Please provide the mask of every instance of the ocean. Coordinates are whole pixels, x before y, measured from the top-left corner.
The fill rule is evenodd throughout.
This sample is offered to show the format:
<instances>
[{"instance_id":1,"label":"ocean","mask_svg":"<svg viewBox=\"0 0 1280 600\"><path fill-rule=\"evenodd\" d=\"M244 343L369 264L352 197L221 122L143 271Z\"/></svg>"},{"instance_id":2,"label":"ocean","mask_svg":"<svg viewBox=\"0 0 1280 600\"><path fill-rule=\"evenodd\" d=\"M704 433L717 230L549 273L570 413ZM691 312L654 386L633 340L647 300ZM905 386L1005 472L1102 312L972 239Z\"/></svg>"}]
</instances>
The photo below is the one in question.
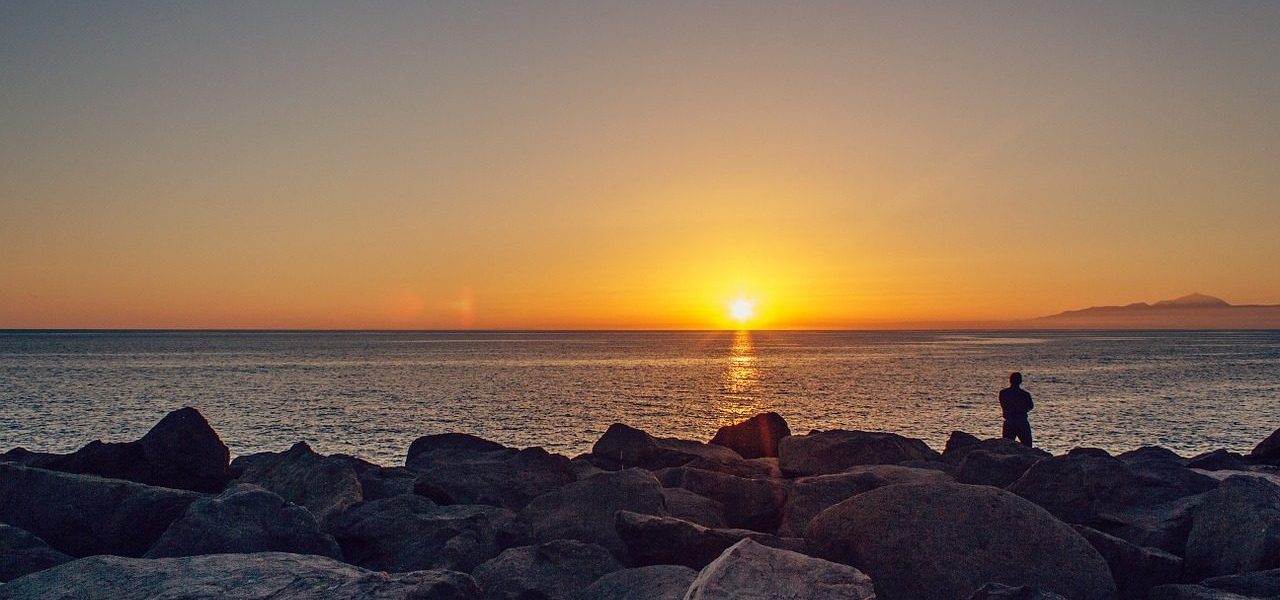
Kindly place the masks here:
<instances>
[{"instance_id":1,"label":"ocean","mask_svg":"<svg viewBox=\"0 0 1280 600\"><path fill-rule=\"evenodd\" d=\"M837 428L889 431L923 439L939 451L953 429L991 438L1000 434L1000 416L996 395L1011 371L1022 371L1036 404L1031 419L1038 445L1056 454L1083 445L1115 452L1156 444L1189 456L1221 447L1245 453L1280 424L1280 331L1182 331L704 332L241 332L163 331L58 332L0 331L0 450L22 445L30 450L68 452L94 439L119 442L138 438L168 411L190 405L204 413L235 455L282 450L301 439L323 453L347 453L386 465L400 465L411 441L421 435L453 431L474 434L512 446L539 446L571 456L586 451L611 423L623 422L655 434L707 441L719 427L767 410L782 413L795 433Z\"/></svg>"}]
</instances>

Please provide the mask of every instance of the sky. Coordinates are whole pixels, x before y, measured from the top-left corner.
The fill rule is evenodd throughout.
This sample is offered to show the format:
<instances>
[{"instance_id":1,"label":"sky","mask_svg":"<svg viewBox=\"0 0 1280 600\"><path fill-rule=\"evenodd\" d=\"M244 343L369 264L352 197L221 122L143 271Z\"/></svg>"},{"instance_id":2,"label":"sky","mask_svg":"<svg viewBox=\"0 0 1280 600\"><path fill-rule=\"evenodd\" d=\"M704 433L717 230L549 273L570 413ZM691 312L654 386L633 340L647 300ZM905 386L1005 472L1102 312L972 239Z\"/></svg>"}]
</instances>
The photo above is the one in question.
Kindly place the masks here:
<instances>
[{"instance_id":1,"label":"sky","mask_svg":"<svg viewBox=\"0 0 1280 600\"><path fill-rule=\"evenodd\" d=\"M742 299L753 305L752 327L859 328L891 324L1020 319L1093 305L1153 301L1201 291L1239 304L1280 302L1280 2L450 2L232 2L170 3L18 1L0 5L0 328L714 328L731 326L730 307Z\"/></svg>"}]
</instances>

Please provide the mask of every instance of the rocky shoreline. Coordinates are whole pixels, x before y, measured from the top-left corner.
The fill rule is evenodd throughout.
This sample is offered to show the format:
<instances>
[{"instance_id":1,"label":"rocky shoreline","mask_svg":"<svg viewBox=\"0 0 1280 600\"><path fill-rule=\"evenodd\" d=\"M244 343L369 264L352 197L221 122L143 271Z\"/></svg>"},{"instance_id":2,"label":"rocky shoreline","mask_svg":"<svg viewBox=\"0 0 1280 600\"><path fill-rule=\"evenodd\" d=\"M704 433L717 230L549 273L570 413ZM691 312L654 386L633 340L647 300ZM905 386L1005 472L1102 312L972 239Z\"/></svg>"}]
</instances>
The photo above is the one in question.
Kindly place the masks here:
<instances>
[{"instance_id":1,"label":"rocky shoreline","mask_svg":"<svg viewBox=\"0 0 1280 600\"><path fill-rule=\"evenodd\" d=\"M198 411L187 407L167 415L140 440L126 443L93 442L70 455L35 453L18 448L0 455L0 583L0 599L261 598L410 599L652 599L787 598L1165 600L1280 598L1280 429L1245 456L1222 450L1188 458L1154 446L1115 455L1083 447L1057 457L1001 439L984 440L955 431L941 453L921 441L890 433L835 430L792 435L783 417L770 412L722 429L707 443L654 436L622 424L613 424L587 454L570 458L535 448L517 449L458 432L423 436L409 446L403 467L383 467L347 455L319 455L302 441L285 451L230 458L230 451Z\"/></svg>"}]
</instances>

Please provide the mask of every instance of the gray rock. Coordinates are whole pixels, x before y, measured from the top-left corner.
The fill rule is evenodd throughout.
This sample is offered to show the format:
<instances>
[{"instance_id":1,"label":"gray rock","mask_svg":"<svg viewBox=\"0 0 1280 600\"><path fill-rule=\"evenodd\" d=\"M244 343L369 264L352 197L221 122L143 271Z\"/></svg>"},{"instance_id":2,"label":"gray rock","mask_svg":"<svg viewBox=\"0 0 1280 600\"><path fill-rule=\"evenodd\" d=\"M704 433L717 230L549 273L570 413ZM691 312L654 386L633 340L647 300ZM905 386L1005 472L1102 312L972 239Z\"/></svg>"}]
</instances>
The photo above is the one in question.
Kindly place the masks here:
<instances>
[{"instance_id":1,"label":"gray rock","mask_svg":"<svg viewBox=\"0 0 1280 600\"><path fill-rule=\"evenodd\" d=\"M77 560L17 579L0 588L0 598L8 600L208 600L231 598L238 600L406 600L412 598L439 600L474 600L480 597L475 581L467 574L449 571L423 571L401 574L376 573L321 556L278 553L228 554L156 559L136 559L113 556L96 556Z\"/></svg>"},{"instance_id":2,"label":"gray rock","mask_svg":"<svg viewBox=\"0 0 1280 600\"><path fill-rule=\"evenodd\" d=\"M661 492L669 514L673 517L696 523L705 527L720 528L727 527L724 517L724 508L723 504L685 489L677 487L662 488Z\"/></svg>"},{"instance_id":3,"label":"gray rock","mask_svg":"<svg viewBox=\"0 0 1280 600\"><path fill-rule=\"evenodd\" d=\"M725 522L731 527L767 532L775 531L781 519L781 509L786 497L786 489L780 482L766 479L748 479L722 473L686 467L666 468L655 473L663 486L682 488L716 501L724 507Z\"/></svg>"},{"instance_id":4,"label":"gray rock","mask_svg":"<svg viewBox=\"0 0 1280 600\"><path fill-rule=\"evenodd\" d=\"M798 550L786 541L773 535L742 529L707 528L690 522L674 518L639 514L626 511L618 511L616 519L616 529L627 548L632 563L639 565L673 564L700 569L718 557L727 549L743 539L750 539L770 547Z\"/></svg>"},{"instance_id":5,"label":"gray rock","mask_svg":"<svg viewBox=\"0 0 1280 600\"><path fill-rule=\"evenodd\" d=\"M726 461L741 460L742 456L727 447L674 438L659 438L620 423L615 423L609 427L603 435L593 446L591 453L599 465L608 463L619 468L638 467L651 470L680 466L698 458Z\"/></svg>"},{"instance_id":6,"label":"gray rock","mask_svg":"<svg viewBox=\"0 0 1280 600\"><path fill-rule=\"evenodd\" d=\"M927 446L923 441L905 437L892 433L834 430L830 431L815 431L807 435L795 435L782 439L779 444L779 460L781 471L790 476L799 476L837 473L856 465L893 464L916 460L929 461L941 460L941 455Z\"/></svg>"},{"instance_id":7,"label":"gray rock","mask_svg":"<svg viewBox=\"0 0 1280 600\"><path fill-rule=\"evenodd\" d=\"M74 559L70 556L53 549L38 537L20 528L0 523L0 583L31 573L40 571Z\"/></svg>"},{"instance_id":8,"label":"gray rock","mask_svg":"<svg viewBox=\"0 0 1280 600\"><path fill-rule=\"evenodd\" d=\"M145 554L146 558L170 557L230 553L285 552L301 554L314 554L340 559L342 555L334 538L320 531L316 519L306 508L286 503L280 496L256 486L239 483L216 497L203 497L190 504L184 514L174 522Z\"/></svg>"},{"instance_id":9,"label":"gray rock","mask_svg":"<svg viewBox=\"0 0 1280 600\"><path fill-rule=\"evenodd\" d=\"M440 504L484 504L518 510L534 498L577 480L575 469L568 458L547 452L541 448L513 449L489 441L460 434L445 434L420 438L412 444L406 466L417 475L415 493L425 496Z\"/></svg>"},{"instance_id":10,"label":"gray rock","mask_svg":"<svg viewBox=\"0 0 1280 600\"><path fill-rule=\"evenodd\" d=\"M403 495L361 504L333 520L331 530L338 541L348 562L367 569L392 572L404 572L427 569L444 569L468 571L499 553L502 549L521 543L521 537L514 514L508 509L484 505L460 505L440 506L421 496Z\"/></svg>"},{"instance_id":11,"label":"gray rock","mask_svg":"<svg viewBox=\"0 0 1280 600\"><path fill-rule=\"evenodd\" d=\"M777 448L779 440L792 434L786 420L774 411L756 415L742 422L721 427L709 443L726 447L732 449L744 458L750 459L777 456Z\"/></svg>"},{"instance_id":12,"label":"gray rock","mask_svg":"<svg viewBox=\"0 0 1280 600\"><path fill-rule=\"evenodd\" d=\"M290 502L307 508L323 526L330 520L364 499L360 479L351 463L341 458L327 457L314 452L305 442L298 442L287 451L280 453L263 453L237 458L235 467L244 471L235 482L252 484L270 491Z\"/></svg>"},{"instance_id":13,"label":"gray rock","mask_svg":"<svg viewBox=\"0 0 1280 600\"><path fill-rule=\"evenodd\" d=\"M626 547L615 528L615 514L622 510L655 515L667 515L660 483L649 472L639 469L628 469L621 471L598 474L535 498L518 515L533 542L547 542L558 539L569 539L597 544L606 548L622 559L626 558Z\"/></svg>"},{"instance_id":14,"label":"gray rock","mask_svg":"<svg viewBox=\"0 0 1280 600\"><path fill-rule=\"evenodd\" d=\"M852 468L844 473L797 478L789 483L778 534L782 536L803 536L806 527L811 519L823 510L858 494L888 485L903 483L944 482L952 481L951 477L940 471L891 465L865 465Z\"/></svg>"},{"instance_id":15,"label":"gray rock","mask_svg":"<svg viewBox=\"0 0 1280 600\"><path fill-rule=\"evenodd\" d=\"M1275 600L1280 597L1280 568L1270 570L1210 578L1195 585L1164 585L1153 588L1149 596L1149 600Z\"/></svg>"},{"instance_id":16,"label":"gray rock","mask_svg":"<svg viewBox=\"0 0 1280 600\"><path fill-rule=\"evenodd\" d=\"M1010 586L998 583L989 583L979 588L968 600L1067 600L1061 595L1026 586Z\"/></svg>"},{"instance_id":17,"label":"gray rock","mask_svg":"<svg viewBox=\"0 0 1280 600\"><path fill-rule=\"evenodd\" d=\"M1280 567L1280 487L1257 477L1234 476L1226 479L1219 488L1206 494L1204 500L1192 513L1192 522L1186 545L1185 570L1187 578L1192 581L1207 577L1265 570Z\"/></svg>"},{"instance_id":18,"label":"gray rock","mask_svg":"<svg viewBox=\"0 0 1280 600\"><path fill-rule=\"evenodd\" d=\"M805 535L815 555L858 567L875 579L878 597L884 600L939 598L967 598L986 582L1035 587L1077 600L1113 600L1117 594L1107 563L1085 539L1038 506L998 488L950 483L924 483L886 486L855 496L820 513L809 524Z\"/></svg>"},{"instance_id":19,"label":"gray rock","mask_svg":"<svg viewBox=\"0 0 1280 600\"><path fill-rule=\"evenodd\" d=\"M855 568L818 559L795 552L767 547L748 539L744 539L723 552L719 557L702 569L688 589L685 600L802 600L828 600L871 599L876 597L871 579Z\"/></svg>"},{"instance_id":20,"label":"gray rock","mask_svg":"<svg viewBox=\"0 0 1280 600\"><path fill-rule=\"evenodd\" d=\"M574 600L681 600L697 574L695 570L686 567L674 565L654 565L617 571L602 576L578 594Z\"/></svg>"},{"instance_id":21,"label":"gray rock","mask_svg":"<svg viewBox=\"0 0 1280 600\"><path fill-rule=\"evenodd\" d=\"M519 600L542 599L550 600L571 599L605 574L620 570L622 566L608 550L598 545L568 540L558 540L538 545L510 548L473 570L473 575L483 591L485 600Z\"/></svg>"},{"instance_id":22,"label":"gray rock","mask_svg":"<svg viewBox=\"0 0 1280 600\"><path fill-rule=\"evenodd\" d=\"M1180 582L1183 561L1180 557L1158 549L1139 547L1121 539L1081 525L1073 525L1072 528L1089 542L1107 562L1121 600L1144 600L1152 586Z\"/></svg>"},{"instance_id":23,"label":"gray rock","mask_svg":"<svg viewBox=\"0 0 1280 600\"><path fill-rule=\"evenodd\" d=\"M23 529L41 538L52 547L71 556L86 556L96 554L113 554L123 556L141 556L161 535L201 495L194 492L144 485L128 481L59 472L0 463L0 521Z\"/></svg>"}]
</instances>

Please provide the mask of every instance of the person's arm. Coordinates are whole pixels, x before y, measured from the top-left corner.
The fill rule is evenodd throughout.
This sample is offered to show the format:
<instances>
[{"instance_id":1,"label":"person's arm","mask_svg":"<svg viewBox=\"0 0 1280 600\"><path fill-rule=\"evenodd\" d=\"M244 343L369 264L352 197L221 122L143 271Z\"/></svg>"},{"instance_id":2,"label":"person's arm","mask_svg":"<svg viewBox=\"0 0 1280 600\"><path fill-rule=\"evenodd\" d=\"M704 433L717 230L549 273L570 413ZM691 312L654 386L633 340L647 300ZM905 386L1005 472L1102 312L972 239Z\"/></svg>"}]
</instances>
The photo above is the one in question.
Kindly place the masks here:
<instances>
[{"instance_id":1,"label":"person's arm","mask_svg":"<svg viewBox=\"0 0 1280 600\"><path fill-rule=\"evenodd\" d=\"M1027 412L1030 412L1034 407L1034 403L1033 403L1031 394L1028 391L1026 395L1027 408Z\"/></svg>"}]
</instances>

